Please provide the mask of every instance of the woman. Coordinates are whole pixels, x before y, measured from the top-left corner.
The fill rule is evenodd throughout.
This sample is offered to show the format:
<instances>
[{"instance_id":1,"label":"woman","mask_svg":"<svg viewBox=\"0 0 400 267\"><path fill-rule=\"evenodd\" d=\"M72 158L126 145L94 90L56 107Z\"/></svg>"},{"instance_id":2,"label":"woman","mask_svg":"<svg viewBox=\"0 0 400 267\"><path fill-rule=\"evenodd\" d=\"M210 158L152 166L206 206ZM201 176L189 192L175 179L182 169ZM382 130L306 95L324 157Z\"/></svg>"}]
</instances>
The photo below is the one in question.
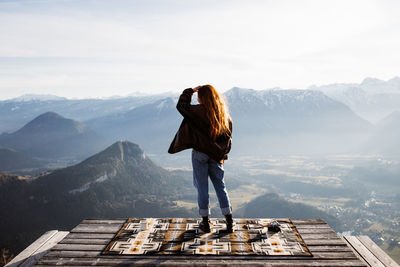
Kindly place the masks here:
<instances>
[{"instance_id":1,"label":"woman","mask_svg":"<svg viewBox=\"0 0 400 267\"><path fill-rule=\"evenodd\" d=\"M203 219L198 227L204 232L210 232L209 215L210 216L208 186L208 177L209 175L215 189L222 213L225 217L226 221L226 231L231 233L233 228L232 209L224 181L224 160L228 159L228 154L231 148L232 128L232 121L223 98L212 85L204 85L186 89L182 93L177 104L177 108L184 118L180 127L168 151L170 153L175 153L192 147L192 161L194 185L198 192L198 199L199 213ZM198 95L198 105L190 105L192 96L196 91Z\"/></svg>"}]
</instances>

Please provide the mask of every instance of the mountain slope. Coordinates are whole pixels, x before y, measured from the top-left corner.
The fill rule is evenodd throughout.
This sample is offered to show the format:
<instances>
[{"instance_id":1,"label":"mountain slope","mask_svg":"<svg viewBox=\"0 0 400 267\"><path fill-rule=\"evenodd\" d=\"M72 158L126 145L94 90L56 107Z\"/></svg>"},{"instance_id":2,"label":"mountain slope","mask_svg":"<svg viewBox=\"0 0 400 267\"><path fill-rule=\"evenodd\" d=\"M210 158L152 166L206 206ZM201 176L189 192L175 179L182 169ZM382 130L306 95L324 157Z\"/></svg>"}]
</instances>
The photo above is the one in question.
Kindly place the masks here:
<instances>
[{"instance_id":1,"label":"mountain slope","mask_svg":"<svg viewBox=\"0 0 400 267\"><path fill-rule=\"evenodd\" d=\"M12 149L6 148L0 148L0 172L11 171L33 168L39 168L44 166L43 162L40 161L30 157L24 155Z\"/></svg>"},{"instance_id":2,"label":"mountain slope","mask_svg":"<svg viewBox=\"0 0 400 267\"><path fill-rule=\"evenodd\" d=\"M53 112L46 112L28 123L24 127L13 133L5 133L0 136L0 146L12 148L20 152L25 153L30 156L45 158L82 158L100 150L106 143L105 139L101 137L82 123L69 119L63 117Z\"/></svg>"},{"instance_id":3,"label":"mountain slope","mask_svg":"<svg viewBox=\"0 0 400 267\"><path fill-rule=\"evenodd\" d=\"M119 197L113 189L117 190L121 194L151 194L161 196L166 196L170 194L176 193L176 177L169 172L158 166L152 162L138 145L127 141L120 141L115 143L99 153L92 156L76 165L62 169L56 170L50 174L42 177L35 182L37 191L44 187L53 189L46 195L54 195L57 199L61 193L68 197L85 192L89 192L99 190L107 190L114 195L109 199L113 200ZM46 193L38 191L37 194Z\"/></svg>"},{"instance_id":4,"label":"mountain slope","mask_svg":"<svg viewBox=\"0 0 400 267\"><path fill-rule=\"evenodd\" d=\"M41 234L49 229L69 230L85 218L101 218L162 216L193 216L194 214L183 208L179 208L171 201L176 199L188 189L193 190L190 180L171 173L154 164L137 145L129 142L117 142L101 152L76 165L54 171L50 174L33 179L22 179L6 177L0 180L0 237L0 247L7 247L18 250L26 246Z\"/></svg>"}]
</instances>

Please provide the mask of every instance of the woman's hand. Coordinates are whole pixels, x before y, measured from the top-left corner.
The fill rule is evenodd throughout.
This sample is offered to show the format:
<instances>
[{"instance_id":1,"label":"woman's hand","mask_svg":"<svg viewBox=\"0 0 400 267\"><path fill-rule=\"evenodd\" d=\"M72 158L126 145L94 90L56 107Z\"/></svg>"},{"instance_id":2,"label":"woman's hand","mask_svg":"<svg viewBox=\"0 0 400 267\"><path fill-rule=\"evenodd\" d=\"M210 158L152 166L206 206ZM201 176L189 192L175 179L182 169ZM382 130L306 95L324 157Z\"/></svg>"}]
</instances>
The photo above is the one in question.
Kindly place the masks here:
<instances>
[{"instance_id":1,"label":"woman's hand","mask_svg":"<svg viewBox=\"0 0 400 267\"><path fill-rule=\"evenodd\" d=\"M198 86L194 88L193 87L194 92L198 92L198 89L202 86Z\"/></svg>"}]
</instances>

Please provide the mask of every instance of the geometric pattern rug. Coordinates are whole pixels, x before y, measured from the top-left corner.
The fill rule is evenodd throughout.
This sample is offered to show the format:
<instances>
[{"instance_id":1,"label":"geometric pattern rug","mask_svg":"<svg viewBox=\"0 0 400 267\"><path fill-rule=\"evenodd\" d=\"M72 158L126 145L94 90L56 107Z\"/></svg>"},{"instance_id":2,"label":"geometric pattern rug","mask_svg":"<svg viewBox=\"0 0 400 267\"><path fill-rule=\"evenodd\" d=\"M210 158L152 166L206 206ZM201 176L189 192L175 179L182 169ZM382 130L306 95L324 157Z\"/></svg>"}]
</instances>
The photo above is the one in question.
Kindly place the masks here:
<instances>
[{"instance_id":1,"label":"geometric pattern rug","mask_svg":"<svg viewBox=\"0 0 400 267\"><path fill-rule=\"evenodd\" d=\"M204 233L197 227L202 219L178 218L129 218L102 252L102 255L178 255L217 255L242 256L246 255L281 256L312 256L304 241L293 224L290 219L234 219L234 233L225 233L226 225L224 219L210 219L210 223L211 233ZM268 224L273 221L278 222L281 232L272 232L268 231Z\"/></svg>"}]
</instances>

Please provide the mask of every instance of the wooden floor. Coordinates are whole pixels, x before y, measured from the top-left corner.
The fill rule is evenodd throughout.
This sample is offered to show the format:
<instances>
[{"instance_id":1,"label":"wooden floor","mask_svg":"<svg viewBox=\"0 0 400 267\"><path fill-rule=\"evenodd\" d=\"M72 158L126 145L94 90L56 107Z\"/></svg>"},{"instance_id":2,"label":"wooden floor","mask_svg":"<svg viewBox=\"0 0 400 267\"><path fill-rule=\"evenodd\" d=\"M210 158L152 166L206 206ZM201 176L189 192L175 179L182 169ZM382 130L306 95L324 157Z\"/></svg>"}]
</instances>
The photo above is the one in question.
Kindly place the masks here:
<instances>
[{"instance_id":1,"label":"wooden floor","mask_svg":"<svg viewBox=\"0 0 400 267\"><path fill-rule=\"evenodd\" d=\"M124 265L147 266L155 265L170 266L181 266L185 265L190 266L225 266L232 265L265 266L367 266L353 251L351 247L342 239L322 220L293 220L294 224L303 238L314 257L299 257L287 256L277 257L259 256L255 257L245 256L146 256L118 256L100 255L101 252L110 241L126 220L93 220L87 219L76 227L62 240L37 261L35 266L52 265L71 265L75 266L92 265Z\"/></svg>"},{"instance_id":2,"label":"wooden floor","mask_svg":"<svg viewBox=\"0 0 400 267\"><path fill-rule=\"evenodd\" d=\"M99 255L125 222L127 219L111 220L103 220L87 219L69 232L64 232L55 230L47 232L17 256L6 266L83 266L94 265L113 266L118 265L151 266L242 266L399 266L367 237L340 237L322 220L292 220L298 231L313 255L312 257L279 256L200 256L196 255L190 256L145 256Z\"/></svg>"}]
</instances>

